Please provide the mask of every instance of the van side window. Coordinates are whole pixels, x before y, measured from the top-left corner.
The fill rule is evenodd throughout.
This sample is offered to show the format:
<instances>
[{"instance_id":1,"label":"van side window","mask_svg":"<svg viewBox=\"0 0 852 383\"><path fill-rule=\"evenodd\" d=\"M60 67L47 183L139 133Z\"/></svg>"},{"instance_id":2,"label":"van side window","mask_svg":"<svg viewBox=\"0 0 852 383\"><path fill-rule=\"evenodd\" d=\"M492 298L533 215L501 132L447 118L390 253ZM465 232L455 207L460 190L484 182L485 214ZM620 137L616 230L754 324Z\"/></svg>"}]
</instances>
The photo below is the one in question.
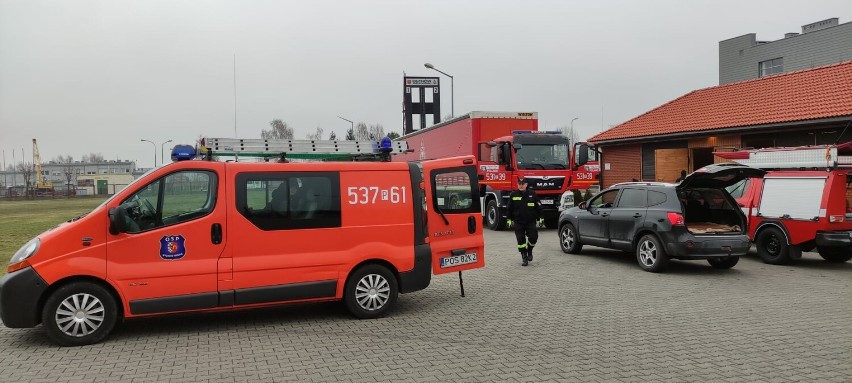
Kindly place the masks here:
<instances>
[{"instance_id":1,"label":"van side window","mask_svg":"<svg viewBox=\"0 0 852 383\"><path fill-rule=\"evenodd\" d=\"M192 220L209 214L215 206L216 198L217 178L215 173L206 171L180 171L165 176L145 186L122 202L120 208L126 209L128 233L136 233Z\"/></svg>"},{"instance_id":2,"label":"van side window","mask_svg":"<svg viewBox=\"0 0 852 383\"><path fill-rule=\"evenodd\" d=\"M241 214L262 231L341 227L341 218L339 173L333 172L258 172L237 174L236 191L236 205Z\"/></svg>"},{"instance_id":3,"label":"van side window","mask_svg":"<svg viewBox=\"0 0 852 383\"><path fill-rule=\"evenodd\" d=\"M434 193L433 204L436 209L446 214L480 212L480 204L476 171L472 166L467 168L459 168L445 169L433 173L431 182L433 186Z\"/></svg>"}]
</instances>

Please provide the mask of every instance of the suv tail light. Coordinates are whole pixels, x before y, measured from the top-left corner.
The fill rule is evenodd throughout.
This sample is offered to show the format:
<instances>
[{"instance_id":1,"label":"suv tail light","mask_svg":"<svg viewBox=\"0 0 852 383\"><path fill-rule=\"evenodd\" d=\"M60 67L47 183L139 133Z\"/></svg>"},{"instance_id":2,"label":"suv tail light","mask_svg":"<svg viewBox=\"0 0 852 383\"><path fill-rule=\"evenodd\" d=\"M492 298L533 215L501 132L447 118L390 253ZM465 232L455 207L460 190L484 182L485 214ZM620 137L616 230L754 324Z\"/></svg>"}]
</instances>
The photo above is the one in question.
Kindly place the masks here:
<instances>
[{"instance_id":1,"label":"suv tail light","mask_svg":"<svg viewBox=\"0 0 852 383\"><path fill-rule=\"evenodd\" d=\"M682 214L674 212L668 212L667 215L668 219L673 226L685 226L685 222L684 217Z\"/></svg>"}]
</instances>

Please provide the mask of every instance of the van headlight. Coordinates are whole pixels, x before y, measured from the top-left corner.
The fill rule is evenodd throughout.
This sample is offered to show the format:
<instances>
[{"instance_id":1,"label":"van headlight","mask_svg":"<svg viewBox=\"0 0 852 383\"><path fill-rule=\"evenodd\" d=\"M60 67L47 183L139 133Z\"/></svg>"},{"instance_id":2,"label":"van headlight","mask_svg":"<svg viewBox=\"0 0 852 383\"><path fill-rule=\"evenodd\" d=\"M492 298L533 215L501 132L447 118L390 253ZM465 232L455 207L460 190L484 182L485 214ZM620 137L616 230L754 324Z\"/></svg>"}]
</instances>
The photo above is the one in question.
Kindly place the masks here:
<instances>
[{"instance_id":1,"label":"van headlight","mask_svg":"<svg viewBox=\"0 0 852 383\"><path fill-rule=\"evenodd\" d=\"M13 256L10 261L10 266L24 261L29 258L37 252L40 246L40 239L37 237L28 242L19 249Z\"/></svg>"}]
</instances>

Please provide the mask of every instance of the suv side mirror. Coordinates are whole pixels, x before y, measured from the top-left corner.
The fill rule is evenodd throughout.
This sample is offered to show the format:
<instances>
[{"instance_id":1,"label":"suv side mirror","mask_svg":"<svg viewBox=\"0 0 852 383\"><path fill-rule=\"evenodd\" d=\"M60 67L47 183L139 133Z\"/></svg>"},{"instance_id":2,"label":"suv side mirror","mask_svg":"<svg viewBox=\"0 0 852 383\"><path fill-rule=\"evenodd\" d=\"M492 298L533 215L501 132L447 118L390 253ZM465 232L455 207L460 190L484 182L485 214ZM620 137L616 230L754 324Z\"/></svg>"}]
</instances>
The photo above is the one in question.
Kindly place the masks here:
<instances>
[{"instance_id":1,"label":"suv side mirror","mask_svg":"<svg viewBox=\"0 0 852 383\"><path fill-rule=\"evenodd\" d=\"M108 213L110 222L109 229L110 234L115 235L122 233L127 231L126 219L126 211L122 206L110 208Z\"/></svg>"},{"instance_id":2,"label":"suv side mirror","mask_svg":"<svg viewBox=\"0 0 852 383\"><path fill-rule=\"evenodd\" d=\"M587 208L587 201L584 201L582 202L577 206L581 209L585 209L584 210Z\"/></svg>"}]
</instances>

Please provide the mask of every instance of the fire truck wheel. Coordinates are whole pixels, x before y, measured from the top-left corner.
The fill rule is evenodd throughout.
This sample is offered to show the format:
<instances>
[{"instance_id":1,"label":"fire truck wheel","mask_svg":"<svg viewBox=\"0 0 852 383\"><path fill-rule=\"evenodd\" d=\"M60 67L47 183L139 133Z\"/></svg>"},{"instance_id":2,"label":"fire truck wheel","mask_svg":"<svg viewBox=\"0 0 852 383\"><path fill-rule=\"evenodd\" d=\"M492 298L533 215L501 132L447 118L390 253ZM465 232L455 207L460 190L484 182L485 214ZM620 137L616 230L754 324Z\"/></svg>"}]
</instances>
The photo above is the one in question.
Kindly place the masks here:
<instances>
[{"instance_id":1,"label":"fire truck wheel","mask_svg":"<svg viewBox=\"0 0 852 383\"><path fill-rule=\"evenodd\" d=\"M97 343L102 340L111 332L117 321L118 311L115 299L107 290L96 284L85 282L77 282L62 287L51 294L45 303L42 312L42 322L50 338L62 346L79 346Z\"/></svg>"},{"instance_id":2,"label":"fire truck wheel","mask_svg":"<svg viewBox=\"0 0 852 383\"><path fill-rule=\"evenodd\" d=\"M648 234L640 238L636 246L635 251L636 258L639 265L643 270L650 272L660 272L664 270L668 263L669 258L656 236Z\"/></svg>"},{"instance_id":3,"label":"fire truck wheel","mask_svg":"<svg viewBox=\"0 0 852 383\"><path fill-rule=\"evenodd\" d=\"M348 310L355 316L362 319L371 319L383 316L394 306L398 293L397 281L393 273L384 266L373 264L358 268L347 280L344 293L344 302Z\"/></svg>"},{"instance_id":4,"label":"fire truck wheel","mask_svg":"<svg viewBox=\"0 0 852 383\"><path fill-rule=\"evenodd\" d=\"M578 254L581 250L583 246L578 240L577 232L574 226L570 223L566 223L560 230L559 235L560 242L560 246L563 252L573 254Z\"/></svg>"},{"instance_id":5,"label":"fire truck wheel","mask_svg":"<svg viewBox=\"0 0 852 383\"><path fill-rule=\"evenodd\" d=\"M494 199L488 202L486 212L486 223L491 230L497 231L505 229L506 222L501 216L497 203Z\"/></svg>"},{"instance_id":6,"label":"fire truck wheel","mask_svg":"<svg viewBox=\"0 0 852 383\"><path fill-rule=\"evenodd\" d=\"M790 249L786 242L784 233L779 229L775 227L768 227L758 235L755 242L758 255L765 263L778 265L790 263L791 259L790 254Z\"/></svg>"},{"instance_id":7,"label":"fire truck wheel","mask_svg":"<svg viewBox=\"0 0 852 383\"><path fill-rule=\"evenodd\" d=\"M820 255L825 261L835 263L840 263L850 261L852 258L852 253L848 249L838 248L817 248Z\"/></svg>"},{"instance_id":8,"label":"fire truck wheel","mask_svg":"<svg viewBox=\"0 0 852 383\"><path fill-rule=\"evenodd\" d=\"M733 256L735 257L722 258L708 259L708 263L714 268L719 269L727 269L731 268L737 264L739 260L739 256Z\"/></svg>"}]
</instances>

